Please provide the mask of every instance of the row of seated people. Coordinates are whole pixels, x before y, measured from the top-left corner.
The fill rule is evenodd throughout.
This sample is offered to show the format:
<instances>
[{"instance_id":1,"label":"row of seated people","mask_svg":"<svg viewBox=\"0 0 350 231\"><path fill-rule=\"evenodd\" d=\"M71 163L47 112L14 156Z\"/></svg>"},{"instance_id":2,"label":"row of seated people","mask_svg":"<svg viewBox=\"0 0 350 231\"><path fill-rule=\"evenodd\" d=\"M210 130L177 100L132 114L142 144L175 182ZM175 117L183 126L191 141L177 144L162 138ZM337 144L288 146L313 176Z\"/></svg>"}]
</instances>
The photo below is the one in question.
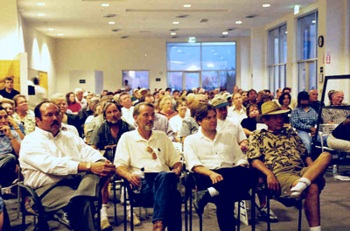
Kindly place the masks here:
<instances>
[{"instance_id":1,"label":"row of seated people","mask_svg":"<svg viewBox=\"0 0 350 231\"><path fill-rule=\"evenodd\" d=\"M23 140L19 158L25 183L37 189L38 194L43 193L50 184L61 182L58 186L44 197L43 204L52 209L59 209L65 207L74 208L74 212L69 210L69 218L74 228L84 230L90 229L88 221L92 216L76 209L85 206L91 206L88 199L81 199L87 196L93 196L95 192L90 191L95 187L86 187L86 184L98 184L101 178L92 176L106 177L117 173L137 187L142 181L143 190L152 190L147 184L155 184L160 188L154 187L156 197L154 209L154 230L164 230L165 225L176 230L180 228L179 219L169 219L169 208L160 205L165 203L162 199L169 200L167 190L175 196L174 181L181 171L182 164L170 141L164 133L153 130L155 116L153 104L141 103L135 107L133 114L137 126L137 130L125 133L120 137L115 154L114 164L102 157L99 152L87 145L77 136L71 132L61 127L61 118L59 106L49 102L43 102L36 107L35 113L37 129ZM329 154L323 153L313 164L306 151L296 135L293 145L290 140L293 152L286 157L284 144L271 149L271 142L260 142L266 135L259 137L257 132L256 140L250 137L250 144L248 150L248 157L253 166L264 172L267 177L269 188L297 198L307 188L306 192L314 203L319 203L319 193L322 187L317 184L317 177L323 173L331 158ZM209 197L233 195L225 191L231 187L222 187L226 178L224 174L216 171L217 169L230 168L247 165L241 155L237 139L227 132L222 132L223 141L227 146L216 140L222 134L216 130L217 121L216 108L203 103L196 111L195 118L200 127L197 133L185 139L185 155L191 170L198 173L209 176L211 184L197 203L197 212L201 211ZM281 133L279 138L291 138L284 133L283 118L280 114L286 112L281 110L274 102L269 102L262 109L262 114L261 118L268 128L265 132L273 131L273 135ZM292 162L299 171L307 165L311 166L295 176L294 180L285 185L277 181L278 175L285 165L284 161L291 161L290 156L298 155ZM151 172L168 172L172 168L173 174L164 173L155 178L153 182L143 182L134 172L142 167ZM312 216L308 218L310 226L315 230L320 224L318 211L308 211ZM220 230L232 230L232 220L228 220L229 215L219 219ZM105 112L105 118L109 113L117 118L120 113L116 103L110 112ZM198 144L207 142L209 153L205 154ZM277 166L271 165L271 161L275 162L274 158L281 158L281 164ZM234 171L241 171L249 177L248 169L238 167ZM280 148L283 155L275 157L275 148ZM198 156L203 154L209 160L201 162ZM252 186L242 183L242 191L246 190ZM165 205L172 205L177 200L171 200ZM217 160L216 166L209 158ZM72 188L72 181L79 184ZM227 152L233 149L238 153ZM243 193L236 189L234 193ZM303 156L305 163L300 160ZM192 138L196 142L189 142ZM76 204L85 204L77 207ZM233 181L239 180L231 177ZM89 172L95 174L83 174ZM171 208L180 207L175 205ZM263 145L264 149L258 146Z\"/></svg>"},{"instance_id":2,"label":"row of seated people","mask_svg":"<svg viewBox=\"0 0 350 231\"><path fill-rule=\"evenodd\" d=\"M60 104L61 111L63 118L64 121L65 119L67 122L67 118L66 119L64 118L68 116L66 115L68 114L63 113L62 112L66 112L65 111L61 109L66 107L64 107L65 105L65 100L59 97L58 97L61 102L56 102L59 106ZM21 102L17 103L20 105L24 104L25 106L25 97L18 97L20 98L24 101L23 103ZM103 150L105 149L104 147L109 145L107 145L103 146L102 144L102 148L98 148ZM118 142L116 142L112 140L112 146L114 143L114 145ZM106 116L104 113L102 118L105 118ZM52 97L53 101L55 101L55 97ZM150 101L152 102L152 97L150 97ZM16 107L16 112L18 108L19 107ZM201 99L199 99L199 102L201 102ZM56 101L57 101L57 97L56 96ZM119 135L120 138L120 134L117 135L117 136ZM202 101L204 101L203 98ZM119 110L120 112L120 107ZM117 110L118 112L118 109Z\"/></svg>"}]
</instances>

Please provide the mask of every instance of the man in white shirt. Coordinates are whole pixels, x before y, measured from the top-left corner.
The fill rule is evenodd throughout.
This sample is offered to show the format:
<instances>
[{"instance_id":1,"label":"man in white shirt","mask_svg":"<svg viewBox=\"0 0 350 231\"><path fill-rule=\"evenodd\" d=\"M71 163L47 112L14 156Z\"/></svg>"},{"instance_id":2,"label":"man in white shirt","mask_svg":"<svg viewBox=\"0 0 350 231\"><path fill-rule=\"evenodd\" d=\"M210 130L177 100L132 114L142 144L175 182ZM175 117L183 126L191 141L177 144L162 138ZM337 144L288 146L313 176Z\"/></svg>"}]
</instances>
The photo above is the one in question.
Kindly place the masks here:
<instances>
[{"instance_id":1,"label":"man in white shirt","mask_svg":"<svg viewBox=\"0 0 350 231\"><path fill-rule=\"evenodd\" d=\"M210 201L216 204L217 210L217 217L220 230L235 230L235 221L233 212L234 208L234 201L247 194L250 188L252 188L256 181L250 169L246 168L248 163L238 144L237 138L227 131L217 131L217 116L214 106L206 104L202 104L197 108L195 117L200 126L198 132L187 137L184 142L184 151L186 163L189 170L197 173L198 190L195 202L195 208L198 214L203 213L204 206Z\"/></svg>"},{"instance_id":2,"label":"man in white shirt","mask_svg":"<svg viewBox=\"0 0 350 231\"><path fill-rule=\"evenodd\" d=\"M247 118L245 106L244 108L243 103L242 97L240 93L234 93L232 97L233 106L229 107L228 112L228 119L229 119L240 124L243 119L246 118Z\"/></svg>"},{"instance_id":3,"label":"man in white shirt","mask_svg":"<svg viewBox=\"0 0 350 231\"><path fill-rule=\"evenodd\" d=\"M128 123L132 125L134 125L135 120L134 122L133 114L134 106L132 106L132 102L130 94L127 92L122 92L119 97L119 102L122 107L122 119Z\"/></svg>"},{"instance_id":4,"label":"man in white shirt","mask_svg":"<svg viewBox=\"0 0 350 231\"><path fill-rule=\"evenodd\" d=\"M228 112L227 108L229 104L228 102L223 96L217 95L211 102L211 104L215 107L217 118L217 131L226 131L230 133L235 136L242 151L245 152L247 149L248 144L248 140L241 125L232 121L228 119L227 118Z\"/></svg>"},{"instance_id":5,"label":"man in white shirt","mask_svg":"<svg viewBox=\"0 0 350 231\"><path fill-rule=\"evenodd\" d=\"M154 231L164 231L167 225L169 231L177 231L181 230L181 204L180 195L177 189L177 182L182 170L182 164L180 161L180 155L176 153L172 143L168 138L165 133L161 131L153 130L153 125L155 117L154 106L149 103L142 102L135 106L133 115L137 126L136 130L124 133L121 137L118 143L114 162L117 169L117 174L129 181L133 187L141 187L140 193L143 197L154 201L154 209L152 222ZM137 173L143 169L146 174L146 178L142 179ZM148 172L158 173L154 179L147 178Z\"/></svg>"},{"instance_id":6,"label":"man in white shirt","mask_svg":"<svg viewBox=\"0 0 350 231\"><path fill-rule=\"evenodd\" d=\"M94 230L93 214L91 212L94 205L93 201L98 195L98 186L104 177L109 177L115 173L115 166L104 158L99 152L86 144L82 139L71 132L61 130L61 119L59 107L54 103L44 101L36 106L35 111L35 119L37 126L33 132L26 136L22 143L19 160L24 178L24 183L35 189L38 195L46 194L41 200L46 211L59 211L59 220L69 224L73 230Z\"/></svg>"}]
</instances>

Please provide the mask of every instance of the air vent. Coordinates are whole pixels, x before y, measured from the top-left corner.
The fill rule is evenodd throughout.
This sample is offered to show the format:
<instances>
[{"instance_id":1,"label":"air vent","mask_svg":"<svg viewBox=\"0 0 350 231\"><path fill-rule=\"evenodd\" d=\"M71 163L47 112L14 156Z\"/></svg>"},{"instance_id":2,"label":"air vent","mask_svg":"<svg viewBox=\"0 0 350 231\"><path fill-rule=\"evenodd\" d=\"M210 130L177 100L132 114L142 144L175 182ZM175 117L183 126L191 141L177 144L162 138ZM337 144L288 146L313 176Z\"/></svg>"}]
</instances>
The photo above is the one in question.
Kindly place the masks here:
<instances>
[{"instance_id":1,"label":"air vent","mask_svg":"<svg viewBox=\"0 0 350 231\"><path fill-rule=\"evenodd\" d=\"M107 14L102 17L108 18L112 18L118 16L115 14Z\"/></svg>"},{"instance_id":2,"label":"air vent","mask_svg":"<svg viewBox=\"0 0 350 231\"><path fill-rule=\"evenodd\" d=\"M246 16L244 17L246 18L254 18L258 15L248 15Z\"/></svg>"},{"instance_id":3,"label":"air vent","mask_svg":"<svg viewBox=\"0 0 350 231\"><path fill-rule=\"evenodd\" d=\"M178 38L178 36L171 36L171 38Z\"/></svg>"},{"instance_id":4,"label":"air vent","mask_svg":"<svg viewBox=\"0 0 350 231\"><path fill-rule=\"evenodd\" d=\"M200 23L207 23L208 21L208 19L201 19Z\"/></svg>"},{"instance_id":5,"label":"air vent","mask_svg":"<svg viewBox=\"0 0 350 231\"><path fill-rule=\"evenodd\" d=\"M180 29L176 28L175 29L171 29L168 31L175 32L179 30Z\"/></svg>"},{"instance_id":6,"label":"air vent","mask_svg":"<svg viewBox=\"0 0 350 231\"><path fill-rule=\"evenodd\" d=\"M110 31L115 32L117 32L121 30L119 29L113 29Z\"/></svg>"},{"instance_id":7,"label":"air vent","mask_svg":"<svg viewBox=\"0 0 350 231\"><path fill-rule=\"evenodd\" d=\"M227 31L231 31L235 30L235 28L228 28Z\"/></svg>"},{"instance_id":8,"label":"air vent","mask_svg":"<svg viewBox=\"0 0 350 231\"><path fill-rule=\"evenodd\" d=\"M125 39L129 37L130 36L123 36L120 38Z\"/></svg>"},{"instance_id":9,"label":"air vent","mask_svg":"<svg viewBox=\"0 0 350 231\"><path fill-rule=\"evenodd\" d=\"M190 16L185 14L183 15L179 15L175 17L177 18L186 18Z\"/></svg>"}]
</instances>

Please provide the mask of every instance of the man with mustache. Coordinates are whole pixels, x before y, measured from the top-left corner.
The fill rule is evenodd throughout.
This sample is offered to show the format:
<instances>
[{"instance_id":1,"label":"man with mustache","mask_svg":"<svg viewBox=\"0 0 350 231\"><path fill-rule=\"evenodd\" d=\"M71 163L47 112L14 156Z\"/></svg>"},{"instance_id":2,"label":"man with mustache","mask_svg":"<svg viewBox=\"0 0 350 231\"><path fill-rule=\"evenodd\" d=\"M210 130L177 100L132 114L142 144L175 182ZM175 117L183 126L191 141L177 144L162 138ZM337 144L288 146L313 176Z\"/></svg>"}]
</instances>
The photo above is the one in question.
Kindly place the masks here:
<instances>
[{"instance_id":1,"label":"man with mustache","mask_svg":"<svg viewBox=\"0 0 350 231\"><path fill-rule=\"evenodd\" d=\"M95 230L93 219L94 203L98 195L97 190L100 183L103 185L106 179L115 173L115 166L97 151L88 145L79 137L69 131L61 129L61 119L59 106L51 102L45 101L36 106L34 111L35 115L36 126L35 131L26 136L22 143L19 159L25 184L33 188L39 196L45 194L41 201L46 211L57 211L56 218L62 223L74 230Z\"/></svg>"},{"instance_id":2,"label":"man with mustache","mask_svg":"<svg viewBox=\"0 0 350 231\"><path fill-rule=\"evenodd\" d=\"M154 231L164 231L167 226L169 231L177 231L181 230L181 200L179 192L177 190L177 182L182 170L182 164L180 161L180 156L175 150L171 141L163 131L153 130L155 115L154 106L150 103L143 102L136 105L134 109L133 116L137 125L137 129L133 131L127 132L122 135L118 143L114 162L117 169L117 174L121 176L131 183L132 187L141 187L140 192L145 201L153 201L154 209L152 222ZM141 171L144 170L146 177L142 179L137 173ZM159 173L154 177L147 177L148 172Z\"/></svg>"},{"instance_id":3,"label":"man with mustache","mask_svg":"<svg viewBox=\"0 0 350 231\"><path fill-rule=\"evenodd\" d=\"M114 158L114 154L116 149L116 146L122 134L128 131L134 130L134 127L121 119L122 114L120 105L113 101L108 101L104 106L103 111L104 121L101 126L95 128L91 136L90 142L93 148L97 149L104 152L104 157L113 162ZM112 227L109 223L107 211L109 198L108 185L110 181L108 179L102 189L102 197L101 220L101 230L106 230ZM139 221L136 225L141 222Z\"/></svg>"}]
</instances>

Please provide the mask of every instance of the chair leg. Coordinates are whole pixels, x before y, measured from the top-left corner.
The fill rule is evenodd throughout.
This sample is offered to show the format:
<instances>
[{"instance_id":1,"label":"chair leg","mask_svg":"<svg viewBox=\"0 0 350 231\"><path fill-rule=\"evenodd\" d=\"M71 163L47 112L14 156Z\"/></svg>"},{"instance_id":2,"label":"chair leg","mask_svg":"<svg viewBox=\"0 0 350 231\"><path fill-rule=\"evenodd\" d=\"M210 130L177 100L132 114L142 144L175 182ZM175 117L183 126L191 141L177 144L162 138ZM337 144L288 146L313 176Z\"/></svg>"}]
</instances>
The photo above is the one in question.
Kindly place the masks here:
<instances>
[{"instance_id":1,"label":"chair leg","mask_svg":"<svg viewBox=\"0 0 350 231\"><path fill-rule=\"evenodd\" d=\"M199 231L202 231L203 229L203 219L202 215L199 215L198 213L199 221Z\"/></svg>"},{"instance_id":2,"label":"chair leg","mask_svg":"<svg viewBox=\"0 0 350 231\"><path fill-rule=\"evenodd\" d=\"M303 230L301 229L302 223L302 200L300 200L298 207L299 212L298 217L298 231L299 231Z\"/></svg>"},{"instance_id":3,"label":"chair leg","mask_svg":"<svg viewBox=\"0 0 350 231\"><path fill-rule=\"evenodd\" d=\"M255 213L256 209L255 198L256 193L255 191L255 187L252 188L251 203L251 211L250 209L251 215L251 225L252 231L255 231L255 219L256 215Z\"/></svg>"},{"instance_id":4,"label":"chair leg","mask_svg":"<svg viewBox=\"0 0 350 231\"><path fill-rule=\"evenodd\" d=\"M271 231L271 226L269 216L270 218L270 197L268 194L267 199L267 217L266 221L267 225L267 231Z\"/></svg>"},{"instance_id":5,"label":"chair leg","mask_svg":"<svg viewBox=\"0 0 350 231\"><path fill-rule=\"evenodd\" d=\"M240 231L240 224L241 220L240 222L241 207L240 204L241 206L241 201L237 201L238 205L237 218L237 223L236 221L237 225L237 231ZM236 231L236 228L235 229Z\"/></svg>"},{"instance_id":6,"label":"chair leg","mask_svg":"<svg viewBox=\"0 0 350 231\"><path fill-rule=\"evenodd\" d=\"M124 193L124 231L127 231L127 204L126 197L127 199L126 192L127 194L126 189L126 188L125 186L123 187Z\"/></svg>"},{"instance_id":7,"label":"chair leg","mask_svg":"<svg viewBox=\"0 0 350 231\"><path fill-rule=\"evenodd\" d=\"M113 191L113 195L114 209L114 225L116 226L120 225L118 223L117 212L116 203L117 205L116 190L116 185L115 180L113 180L112 187Z\"/></svg>"}]
</instances>

